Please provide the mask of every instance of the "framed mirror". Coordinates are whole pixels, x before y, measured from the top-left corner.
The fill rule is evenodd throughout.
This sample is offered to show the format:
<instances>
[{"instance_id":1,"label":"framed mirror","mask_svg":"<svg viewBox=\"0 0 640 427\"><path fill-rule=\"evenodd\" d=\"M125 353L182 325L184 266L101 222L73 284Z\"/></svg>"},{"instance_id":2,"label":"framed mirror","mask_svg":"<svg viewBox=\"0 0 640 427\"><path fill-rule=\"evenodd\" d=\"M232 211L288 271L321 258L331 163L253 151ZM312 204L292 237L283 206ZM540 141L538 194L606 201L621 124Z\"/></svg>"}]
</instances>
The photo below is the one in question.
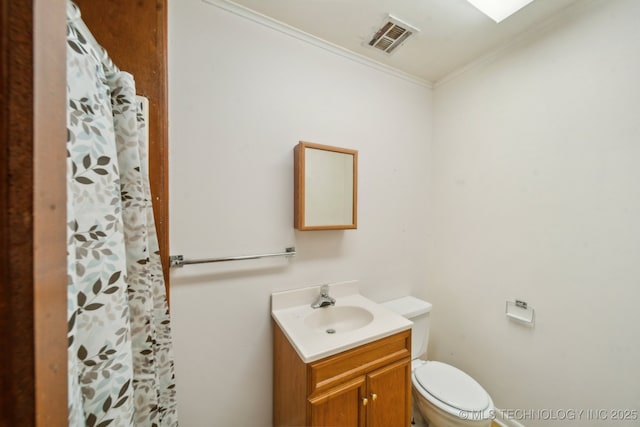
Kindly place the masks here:
<instances>
[{"instance_id":1,"label":"framed mirror","mask_svg":"<svg viewBox=\"0 0 640 427\"><path fill-rule=\"evenodd\" d=\"M357 150L348 149L300 141L294 149L294 227L299 230L316 230L357 229Z\"/></svg>"}]
</instances>

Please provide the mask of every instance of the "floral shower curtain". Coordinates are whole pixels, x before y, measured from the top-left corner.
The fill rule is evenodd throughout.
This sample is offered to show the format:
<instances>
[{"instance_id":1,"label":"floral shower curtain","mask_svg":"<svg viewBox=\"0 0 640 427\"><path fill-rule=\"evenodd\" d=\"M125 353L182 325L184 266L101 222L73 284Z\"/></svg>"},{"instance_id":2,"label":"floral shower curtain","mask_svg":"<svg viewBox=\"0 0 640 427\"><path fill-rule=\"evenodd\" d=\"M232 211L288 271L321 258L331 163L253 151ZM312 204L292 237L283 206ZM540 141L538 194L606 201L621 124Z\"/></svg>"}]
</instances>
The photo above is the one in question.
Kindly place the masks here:
<instances>
[{"instance_id":1,"label":"floral shower curtain","mask_svg":"<svg viewBox=\"0 0 640 427\"><path fill-rule=\"evenodd\" d=\"M100 52L80 20L80 12L73 3L67 2L67 120L68 134L67 151L68 273L69 277L68 298L69 426L177 426L175 385L169 316L152 208L147 167L147 145L144 119L137 108L134 79L129 73L103 68Z\"/></svg>"}]
</instances>

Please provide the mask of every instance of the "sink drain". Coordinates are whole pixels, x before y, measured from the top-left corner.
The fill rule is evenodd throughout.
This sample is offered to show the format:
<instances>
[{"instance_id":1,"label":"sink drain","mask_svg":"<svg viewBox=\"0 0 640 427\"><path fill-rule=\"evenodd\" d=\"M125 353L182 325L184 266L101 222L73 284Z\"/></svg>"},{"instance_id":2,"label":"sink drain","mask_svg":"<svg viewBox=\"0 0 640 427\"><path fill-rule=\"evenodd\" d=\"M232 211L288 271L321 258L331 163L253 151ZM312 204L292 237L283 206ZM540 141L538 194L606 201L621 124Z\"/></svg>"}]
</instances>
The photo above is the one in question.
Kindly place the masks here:
<instances>
[{"instance_id":1,"label":"sink drain","mask_svg":"<svg viewBox=\"0 0 640 427\"><path fill-rule=\"evenodd\" d=\"M336 331L335 329L329 328L331 329L327 329L326 332L326 333L330 334L334 334Z\"/></svg>"}]
</instances>

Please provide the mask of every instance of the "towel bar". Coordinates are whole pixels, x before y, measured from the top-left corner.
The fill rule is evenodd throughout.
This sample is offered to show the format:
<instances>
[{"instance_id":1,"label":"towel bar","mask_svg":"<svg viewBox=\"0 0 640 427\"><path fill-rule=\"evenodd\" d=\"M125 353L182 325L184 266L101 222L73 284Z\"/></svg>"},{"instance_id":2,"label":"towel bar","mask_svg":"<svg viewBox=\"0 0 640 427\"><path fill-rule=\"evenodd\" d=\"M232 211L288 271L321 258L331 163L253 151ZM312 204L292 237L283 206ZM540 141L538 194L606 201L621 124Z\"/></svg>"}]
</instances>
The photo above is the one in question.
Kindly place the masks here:
<instances>
[{"instance_id":1,"label":"towel bar","mask_svg":"<svg viewBox=\"0 0 640 427\"><path fill-rule=\"evenodd\" d=\"M181 267L185 265L194 264L213 263L220 262L233 261L255 259L270 257L286 256L287 257L296 255L295 247L287 247L284 252L242 256L238 256L203 259L184 259L183 255L174 255L169 258L171 268L176 267Z\"/></svg>"}]
</instances>

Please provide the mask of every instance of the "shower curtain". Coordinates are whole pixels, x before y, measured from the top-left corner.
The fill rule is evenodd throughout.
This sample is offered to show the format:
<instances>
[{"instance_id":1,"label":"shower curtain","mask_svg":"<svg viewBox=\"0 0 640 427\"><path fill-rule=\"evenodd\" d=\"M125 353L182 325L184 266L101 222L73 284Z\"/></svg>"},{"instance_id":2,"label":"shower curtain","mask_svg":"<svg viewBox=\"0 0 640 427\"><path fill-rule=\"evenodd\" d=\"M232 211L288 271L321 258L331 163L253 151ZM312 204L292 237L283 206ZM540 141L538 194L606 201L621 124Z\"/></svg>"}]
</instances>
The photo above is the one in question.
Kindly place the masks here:
<instances>
[{"instance_id":1,"label":"shower curtain","mask_svg":"<svg viewBox=\"0 0 640 427\"><path fill-rule=\"evenodd\" d=\"M78 7L67 2L67 152L68 318L69 426L177 426L175 384L169 316L150 195L147 165L147 145L144 119L137 108L134 79L130 74L103 66L103 53L80 20Z\"/></svg>"}]
</instances>

